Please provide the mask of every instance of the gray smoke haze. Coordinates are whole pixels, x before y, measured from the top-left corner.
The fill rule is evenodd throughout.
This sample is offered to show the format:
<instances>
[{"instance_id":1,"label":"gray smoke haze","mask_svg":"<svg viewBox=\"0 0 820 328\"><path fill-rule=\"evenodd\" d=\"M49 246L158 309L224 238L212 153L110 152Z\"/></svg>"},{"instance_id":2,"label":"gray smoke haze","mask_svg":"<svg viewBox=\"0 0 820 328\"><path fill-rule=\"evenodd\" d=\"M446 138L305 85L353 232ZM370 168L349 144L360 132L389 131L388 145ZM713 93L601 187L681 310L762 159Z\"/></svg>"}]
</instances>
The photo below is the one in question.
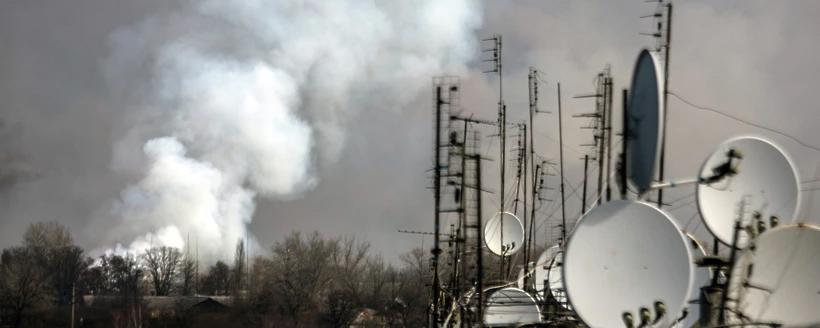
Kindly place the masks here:
<instances>
[{"instance_id":1,"label":"gray smoke haze","mask_svg":"<svg viewBox=\"0 0 820 328\"><path fill-rule=\"evenodd\" d=\"M562 1L375 3L364 2L214 1L115 1L83 0L70 2L7 1L0 4L0 120L0 158L14 158L0 163L0 247L16 243L27 223L53 219L67 224L83 247L94 249L140 247L136 242L180 244L189 232L215 257L229 256L233 244L248 228L263 247L293 230L318 230L330 235L354 234L391 257L419 244L419 238L395 233L395 229L430 230L432 196L427 188L432 126L430 76L446 73L462 75L464 108L486 118L495 118L496 78L481 73L477 40L493 33L504 34L505 95L512 120L522 120L526 112L527 66L540 68L549 83L542 88L542 109L555 110L554 81L561 81L564 95L567 178L571 188L580 183L582 148L576 145L592 141L587 131L577 129L586 122L567 117L593 109L590 100L570 100L571 96L592 91L594 74L611 63L616 89L615 109L620 110L620 89L627 86L637 51L655 43L637 33L651 31L652 23L636 17L653 12L655 6L638 1ZM687 99L786 131L810 143L818 144L820 115L814 96L820 64L815 57L820 5L813 1L769 2L758 1L676 2L670 88ZM732 135L753 133L767 136L784 146L796 162L803 181L818 175L819 154L785 138L688 107L671 98L668 177L690 177L717 144ZM557 158L556 114L539 116L536 146L546 157ZM813 192L806 191L800 215L817 223L820 207ZM695 212L691 204L672 211L684 225ZM580 202L574 195L568 202L568 218L578 217ZM706 231L696 220L687 227L703 237ZM496 156L493 139L485 141L485 154ZM688 189L668 193L671 201L690 194ZM489 162L486 173L498 169ZM542 226L553 226L557 217Z\"/></svg>"},{"instance_id":2,"label":"gray smoke haze","mask_svg":"<svg viewBox=\"0 0 820 328\"><path fill-rule=\"evenodd\" d=\"M145 15L136 25L117 28L105 38L109 48L102 64L106 92L119 116L113 123L118 129L112 135L111 174L126 177L127 185L105 204L108 197L100 197L98 208L88 215L100 250L115 247L112 251L140 251L153 244L183 247L189 234L200 241L199 252L207 259L229 258L233 243L248 235L246 228L253 219L256 198L290 199L318 184L315 169L334 164L343 149L350 117L363 109L401 109L427 89L429 77L444 71L466 71L465 65L476 53L472 36L481 19L478 5L470 1L397 3L266 1L181 2L173 10Z\"/></svg>"}]
</instances>

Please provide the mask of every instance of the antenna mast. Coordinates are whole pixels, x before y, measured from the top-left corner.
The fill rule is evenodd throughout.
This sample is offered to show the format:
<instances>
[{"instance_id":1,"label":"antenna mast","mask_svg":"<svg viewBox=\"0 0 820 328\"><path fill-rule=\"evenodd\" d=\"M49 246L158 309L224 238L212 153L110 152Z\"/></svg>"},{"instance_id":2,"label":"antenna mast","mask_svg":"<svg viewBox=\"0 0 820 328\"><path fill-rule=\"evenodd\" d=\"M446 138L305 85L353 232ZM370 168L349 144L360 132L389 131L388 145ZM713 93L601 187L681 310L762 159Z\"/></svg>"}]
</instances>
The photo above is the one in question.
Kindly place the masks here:
<instances>
[{"instance_id":1,"label":"antenna mast","mask_svg":"<svg viewBox=\"0 0 820 328\"><path fill-rule=\"evenodd\" d=\"M663 125L661 131L661 145L659 163L659 181L664 181L665 177L665 166L666 142L668 115L668 93L669 77L671 37L672 11L673 7L671 2L665 2L660 1L660 3L666 10L664 17L665 18L665 27L661 21L657 23L658 32L653 35L658 39L663 37L664 39L658 50L664 50L664 78L663 93L664 97L663 102ZM663 190L661 187L658 191L657 207L661 208L663 204ZM665 28L665 33L660 33Z\"/></svg>"},{"instance_id":2,"label":"antenna mast","mask_svg":"<svg viewBox=\"0 0 820 328\"><path fill-rule=\"evenodd\" d=\"M481 40L486 42L490 41L494 42L492 48L481 50L484 52L492 52L492 58L483 61L493 63L493 68L483 72L488 73L498 73L499 88L498 109L498 123L500 143L500 159L499 163L500 171L500 188L499 193L500 201L499 212L502 217L500 221L501 226L500 229L501 233L500 236L501 244L504 245L504 240L503 233L504 229L503 224L503 214L505 211L505 177L506 155L506 107L503 100L503 80L502 57L502 36L497 34L492 37ZM505 266L504 255L500 255L500 266L502 277L503 277Z\"/></svg>"},{"instance_id":3,"label":"antenna mast","mask_svg":"<svg viewBox=\"0 0 820 328\"><path fill-rule=\"evenodd\" d=\"M561 235L561 244L562 250L566 242L566 224L565 201L564 163L563 158L563 144L562 121L561 92L560 83L557 83L557 93L559 136L559 149L560 181L561 203L562 222Z\"/></svg>"}]
</instances>

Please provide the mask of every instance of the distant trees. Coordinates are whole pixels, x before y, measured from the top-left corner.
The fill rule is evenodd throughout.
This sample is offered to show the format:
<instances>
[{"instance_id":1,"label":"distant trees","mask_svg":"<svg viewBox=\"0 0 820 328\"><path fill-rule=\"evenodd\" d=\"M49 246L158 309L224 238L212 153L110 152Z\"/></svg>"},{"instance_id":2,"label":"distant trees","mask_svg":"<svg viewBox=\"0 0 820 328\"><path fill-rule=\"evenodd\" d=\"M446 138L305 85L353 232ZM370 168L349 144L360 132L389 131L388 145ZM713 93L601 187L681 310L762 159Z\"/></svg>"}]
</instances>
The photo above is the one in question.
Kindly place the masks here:
<instances>
[{"instance_id":1,"label":"distant trees","mask_svg":"<svg viewBox=\"0 0 820 328\"><path fill-rule=\"evenodd\" d=\"M221 261L217 261L214 265L210 267L207 274L202 278L201 291L207 295L226 295L230 292L231 270L227 264Z\"/></svg>"},{"instance_id":2,"label":"distant trees","mask_svg":"<svg viewBox=\"0 0 820 328\"><path fill-rule=\"evenodd\" d=\"M246 252L245 247L244 240L240 239L237 243L235 251L234 260L234 264L233 269L231 273L231 294L236 295L242 290L246 288L246 279L247 281L246 272Z\"/></svg>"},{"instance_id":3,"label":"distant trees","mask_svg":"<svg viewBox=\"0 0 820 328\"><path fill-rule=\"evenodd\" d=\"M180 294L187 296L195 294L196 288L196 282L198 266L196 260L192 258L188 253L183 259L180 265L179 273L180 275L180 289L179 287Z\"/></svg>"},{"instance_id":4,"label":"distant trees","mask_svg":"<svg viewBox=\"0 0 820 328\"><path fill-rule=\"evenodd\" d=\"M273 245L267 255L248 259L246 245L242 239L237 242L233 262L218 261L201 272L196 259L176 248L160 246L148 248L143 254L105 254L95 260L85 257L84 251L75 245L66 227L53 222L32 225L23 236L23 245L3 250L0 260L0 314L3 324L31 326L67 326L67 311L53 311L59 307L71 306L73 288L79 300L82 295L106 296L114 302L105 326L118 327L147 327L156 323L142 320L146 315L143 296L152 293L159 296L204 295L233 296L230 322L237 326L256 327L349 327L363 310L369 320L391 326L417 327L425 325L431 271L427 252L420 249L411 250L393 264L371 253L370 244L351 238L326 238L317 233L305 234L295 232ZM55 321L39 321L43 313L63 316Z\"/></svg>"},{"instance_id":5,"label":"distant trees","mask_svg":"<svg viewBox=\"0 0 820 328\"><path fill-rule=\"evenodd\" d=\"M4 249L0 258L0 305L3 311L10 316L12 325L17 328L21 325L24 312L43 304L47 303L48 283L48 272L34 260L35 256L33 249L26 247L15 247L8 249Z\"/></svg>"},{"instance_id":6,"label":"distant trees","mask_svg":"<svg viewBox=\"0 0 820 328\"><path fill-rule=\"evenodd\" d=\"M178 266L182 259L182 254L178 248L164 246L153 247L145 251L142 257L145 268L150 277L153 284L156 296L169 296L176 277Z\"/></svg>"},{"instance_id":7,"label":"distant trees","mask_svg":"<svg viewBox=\"0 0 820 328\"><path fill-rule=\"evenodd\" d=\"M73 244L73 238L66 227L56 222L42 222L30 225L23 236L23 245L31 251L32 259L46 272L51 296L57 305L67 305L71 303L72 289L76 287L79 278L91 263L90 259L85 258L83 249Z\"/></svg>"}]
</instances>

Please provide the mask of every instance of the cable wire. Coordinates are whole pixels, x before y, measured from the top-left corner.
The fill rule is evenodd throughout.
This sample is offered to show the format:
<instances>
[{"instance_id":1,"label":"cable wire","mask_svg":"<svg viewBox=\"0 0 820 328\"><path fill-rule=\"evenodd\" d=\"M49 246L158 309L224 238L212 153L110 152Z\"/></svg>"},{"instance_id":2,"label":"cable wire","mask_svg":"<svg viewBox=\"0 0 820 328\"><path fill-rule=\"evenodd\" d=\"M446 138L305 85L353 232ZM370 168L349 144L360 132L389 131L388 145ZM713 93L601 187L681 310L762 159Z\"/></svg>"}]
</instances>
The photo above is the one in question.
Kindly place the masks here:
<instances>
[{"instance_id":1,"label":"cable wire","mask_svg":"<svg viewBox=\"0 0 820 328\"><path fill-rule=\"evenodd\" d=\"M666 92L684 103L690 106L698 109L712 112L734 120L745 124L765 130L786 137L807 148L820 152L820 147L809 144L785 132L743 119L721 111L716 109L697 105L687 100L671 91Z\"/></svg>"}]
</instances>

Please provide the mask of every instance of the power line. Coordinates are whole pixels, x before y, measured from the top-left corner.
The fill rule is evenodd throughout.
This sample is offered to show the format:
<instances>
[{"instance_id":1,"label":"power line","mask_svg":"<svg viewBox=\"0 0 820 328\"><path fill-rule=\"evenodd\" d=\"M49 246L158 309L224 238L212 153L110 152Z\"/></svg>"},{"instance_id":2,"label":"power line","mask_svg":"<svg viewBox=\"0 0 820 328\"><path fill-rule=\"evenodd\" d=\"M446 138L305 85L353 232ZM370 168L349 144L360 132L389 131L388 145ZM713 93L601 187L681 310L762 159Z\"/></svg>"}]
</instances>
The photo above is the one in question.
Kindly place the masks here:
<instances>
[{"instance_id":1,"label":"power line","mask_svg":"<svg viewBox=\"0 0 820 328\"><path fill-rule=\"evenodd\" d=\"M788 138L799 144L803 146L814 150L820 152L820 147L814 146L803 141L785 132L743 119L718 110L716 109L697 105L670 91L666 92L684 103L690 106L698 109L712 112L745 124L775 133Z\"/></svg>"},{"instance_id":2,"label":"power line","mask_svg":"<svg viewBox=\"0 0 820 328\"><path fill-rule=\"evenodd\" d=\"M800 184L808 184L816 182L820 182L820 178L816 178L809 180L801 181Z\"/></svg>"}]
</instances>

